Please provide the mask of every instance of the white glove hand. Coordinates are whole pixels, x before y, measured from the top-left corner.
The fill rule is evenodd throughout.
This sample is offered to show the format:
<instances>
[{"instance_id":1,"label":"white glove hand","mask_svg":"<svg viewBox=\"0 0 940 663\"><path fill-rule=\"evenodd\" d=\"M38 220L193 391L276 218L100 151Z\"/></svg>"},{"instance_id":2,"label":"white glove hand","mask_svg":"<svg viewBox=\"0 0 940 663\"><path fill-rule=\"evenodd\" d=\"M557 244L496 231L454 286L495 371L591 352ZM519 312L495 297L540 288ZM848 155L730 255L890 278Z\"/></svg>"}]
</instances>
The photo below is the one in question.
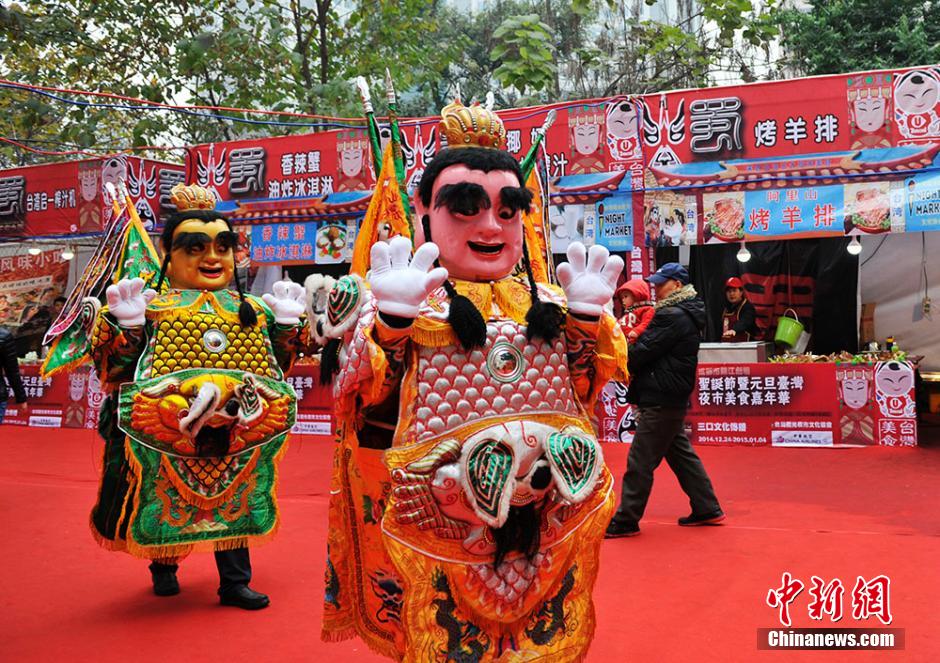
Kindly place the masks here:
<instances>
[{"instance_id":1,"label":"white glove hand","mask_svg":"<svg viewBox=\"0 0 940 663\"><path fill-rule=\"evenodd\" d=\"M601 316L605 306L612 298L618 278L624 267L624 261L618 256L611 256L605 247L598 245L592 246L589 251L579 242L572 242L567 249L568 262L560 264L557 268L558 280L566 295L569 311L578 314L592 316Z\"/></svg>"},{"instance_id":2,"label":"white glove hand","mask_svg":"<svg viewBox=\"0 0 940 663\"><path fill-rule=\"evenodd\" d=\"M140 327L145 323L145 312L148 305L158 293L152 289L144 289L144 281L141 277L134 279L122 279L117 283L107 287L106 294L109 310L121 327L129 328Z\"/></svg>"},{"instance_id":3,"label":"white glove hand","mask_svg":"<svg viewBox=\"0 0 940 663\"><path fill-rule=\"evenodd\" d=\"M273 310L276 323L286 325L296 325L300 323L300 317L306 310L306 291L302 285L286 280L275 282L272 288L272 293L266 293L262 295L263 301Z\"/></svg>"},{"instance_id":4,"label":"white glove hand","mask_svg":"<svg viewBox=\"0 0 940 663\"><path fill-rule=\"evenodd\" d=\"M416 318L421 304L430 292L436 289L447 279L448 273L446 269L441 267L431 269L439 254L439 250L435 243L427 242L419 246L409 264L411 241L399 235L388 243L378 242L371 247L371 273L369 281L378 310L383 313L406 318Z\"/></svg>"}]
</instances>

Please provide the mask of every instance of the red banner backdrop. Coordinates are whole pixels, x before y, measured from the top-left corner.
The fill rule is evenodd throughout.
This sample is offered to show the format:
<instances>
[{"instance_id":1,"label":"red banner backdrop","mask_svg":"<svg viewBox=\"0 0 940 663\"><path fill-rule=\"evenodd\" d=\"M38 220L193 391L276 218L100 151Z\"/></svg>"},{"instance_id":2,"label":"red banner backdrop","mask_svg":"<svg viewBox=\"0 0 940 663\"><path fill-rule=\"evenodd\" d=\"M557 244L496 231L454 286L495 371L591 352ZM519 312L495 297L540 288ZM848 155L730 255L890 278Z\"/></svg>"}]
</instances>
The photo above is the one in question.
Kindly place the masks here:
<instances>
[{"instance_id":1,"label":"red banner backdrop","mask_svg":"<svg viewBox=\"0 0 940 663\"><path fill-rule=\"evenodd\" d=\"M110 218L111 208L103 203L102 193L107 183L116 184L120 180L125 181L142 219L148 228L157 227L160 217L170 211L169 190L184 179L184 166L128 156L110 158L54 163L0 171L0 235L29 237L93 233L100 232Z\"/></svg>"},{"instance_id":2,"label":"red banner backdrop","mask_svg":"<svg viewBox=\"0 0 940 663\"><path fill-rule=\"evenodd\" d=\"M884 362L875 365L787 364L700 365L687 419L694 443L715 445L832 446L914 446L917 442L916 409L914 399L914 368L907 362ZM595 411L600 438L609 442L630 442L635 428L634 410L627 402L627 389L622 385L612 382L604 391Z\"/></svg>"}]
</instances>

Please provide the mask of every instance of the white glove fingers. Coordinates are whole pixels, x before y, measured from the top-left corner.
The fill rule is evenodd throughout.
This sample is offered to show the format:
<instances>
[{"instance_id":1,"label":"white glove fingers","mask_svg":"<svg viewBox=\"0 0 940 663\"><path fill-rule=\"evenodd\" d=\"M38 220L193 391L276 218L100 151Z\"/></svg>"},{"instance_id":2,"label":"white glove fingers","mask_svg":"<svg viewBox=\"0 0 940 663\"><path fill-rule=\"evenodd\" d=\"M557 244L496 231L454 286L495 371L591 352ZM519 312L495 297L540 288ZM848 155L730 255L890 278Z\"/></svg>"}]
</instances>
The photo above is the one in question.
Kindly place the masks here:
<instances>
[{"instance_id":1,"label":"white glove fingers","mask_svg":"<svg viewBox=\"0 0 940 663\"><path fill-rule=\"evenodd\" d=\"M273 310L276 306L277 299L273 294L269 293L264 293L261 297L264 302Z\"/></svg>"},{"instance_id":2,"label":"white glove fingers","mask_svg":"<svg viewBox=\"0 0 940 663\"><path fill-rule=\"evenodd\" d=\"M571 264L566 262L567 263L560 263L556 269L556 274L561 287L566 290L573 280L574 278L574 270Z\"/></svg>"},{"instance_id":3,"label":"white glove fingers","mask_svg":"<svg viewBox=\"0 0 940 663\"><path fill-rule=\"evenodd\" d=\"M587 271L597 273L601 272L605 265L609 256L609 252L606 247L599 245L592 245L588 252L587 267Z\"/></svg>"},{"instance_id":4,"label":"white glove fingers","mask_svg":"<svg viewBox=\"0 0 940 663\"><path fill-rule=\"evenodd\" d=\"M129 291L131 296L135 297L140 294L143 290L145 283L143 279L139 277L131 279L129 283Z\"/></svg>"},{"instance_id":5,"label":"white glove fingers","mask_svg":"<svg viewBox=\"0 0 940 663\"><path fill-rule=\"evenodd\" d=\"M106 296L109 308L113 309L121 301L120 290L120 285L109 285L106 290Z\"/></svg>"},{"instance_id":6,"label":"white glove fingers","mask_svg":"<svg viewBox=\"0 0 940 663\"><path fill-rule=\"evenodd\" d=\"M279 299L283 299L287 296L288 282L282 280L274 283L272 287L272 292L275 297Z\"/></svg>"},{"instance_id":7,"label":"white glove fingers","mask_svg":"<svg viewBox=\"0 0 940 663\"><path fill-rule=\"evenodd\" d=\"M391 261L389 253L389 246L387 242L379 241L372 246L370 253L371 267L371 272L377 275L391 270Z\"/></svg>"},{"instance_id":8,"label":"white glove fingers","mask_svg":"<svg viewBox=\"0 0 940 663\"><path fill-rule=\"evenodd\" d=\"M153 289L147 288L149 289L144 290L142 294L143 294L144 301L148 304L158 295L157 291Z\"/></svg>"},{"instance_id":9,"label":"white glove fingers","mask_svg":"<svg viewBox=\"0 0 940 663\"><path fill-rule=\"evenodd\" d=\"M425 292L429 293L441 286L448 277L448 272L444 267L440 267L431 270L427 275L425 281Z\"/></svg>"},{"instance_id":10,"label":"white glove fingers","mask_svg":"<svg viewBox=\"0 0 940 663\"><path fill-rule=\"evenodd\" d=\"M620 256L612 255L607 258L606 263L602 271L603 277L605 281L611 290L615 290L620 275L624 268L624 261Z\"/></svg>"},{"instance_id":11,"label":"white glove fingers","mask_svg":"<svg viewBox=\"0 0 940 663\"><path fill-rule=\"evenodd\" d=\"M306 303L306 292L303 286L297 283L291 282L288 286L288 297L300 303Z\"/></svg>"},{"instance_id":12,"label":"white glove fingers","mask_svg":"<svg viewBox=\"0 0 940 663\"><path fill-rule=\"evenodd\" d=\"M117 286L120 300L126 300L130 298L130 288L131 290L130 280L123 279L118 282Z\"/></svg>"},{"instance_id":13,"label":"white glove fingers","mask_svg":"<svg viewBox=\"0 0 940 663\"><path fill-rule=\"evenodd\" d=\"M417 249L411 262L411 267L426 273L432 266L439 255L439 249L436 244L430 242L426 242Z\"/></svg>"},{"instance_id":14,"label":"white glove fingers","mask_svg":"<svg viewBox=\"0 0 940 663\"><path fill-rule=\"evenodd\" d=\"M389 242L389 251L392 269L403 269L408 267L410 256L411 258L411 241L401 236L397 236Z\"/></svg>"},{"instance_id":15,"label":"white glove fingers","mask_svg":"<svg viewBox=\"0 0 940 663\"><path fill-rule=\"evenodd\" d=\"M567 253L568 262L571 266L576 274L585 271L586 263L586 250L584 245L580 242L573 242L568 246Z\"/></svg>"}]
</instances>

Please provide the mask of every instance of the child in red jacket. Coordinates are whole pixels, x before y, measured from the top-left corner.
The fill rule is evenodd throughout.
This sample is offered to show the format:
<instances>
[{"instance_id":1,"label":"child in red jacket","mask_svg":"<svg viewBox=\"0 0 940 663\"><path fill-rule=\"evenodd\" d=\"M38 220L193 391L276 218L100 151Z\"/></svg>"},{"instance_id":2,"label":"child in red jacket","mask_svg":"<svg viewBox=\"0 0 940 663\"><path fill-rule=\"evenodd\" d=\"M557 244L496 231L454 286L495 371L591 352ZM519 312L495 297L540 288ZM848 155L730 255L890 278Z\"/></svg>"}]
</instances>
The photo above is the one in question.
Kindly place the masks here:
<instances>
[{"instance_id":1,"label":"child in red jacket","mask_svg":"<svg viewBox=\"0 0 940 663\"><path fill-rule=\"evenodd\" d=\"M655 312L654 307L649 303L650 293L648 284L640 279L633 279L626 282L617 289L615 297L619 298L624 310L623 316L619 319L619 323L630 344L634 343L647 327L652 319Z\"/></svg>"}]
</instances>

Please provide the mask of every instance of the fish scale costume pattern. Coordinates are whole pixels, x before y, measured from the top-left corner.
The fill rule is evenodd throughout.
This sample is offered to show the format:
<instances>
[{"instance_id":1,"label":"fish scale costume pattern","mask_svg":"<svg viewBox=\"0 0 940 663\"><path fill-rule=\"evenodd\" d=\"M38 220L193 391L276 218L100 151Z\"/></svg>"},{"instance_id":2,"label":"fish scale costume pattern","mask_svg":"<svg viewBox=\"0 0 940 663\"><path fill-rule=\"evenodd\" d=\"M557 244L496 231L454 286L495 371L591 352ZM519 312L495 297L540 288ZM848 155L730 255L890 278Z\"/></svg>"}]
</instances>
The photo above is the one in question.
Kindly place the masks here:
<instances>
[{"instance_id":1,"label":"fish scale costume pattern","mask_svg":"<svg viewBox=\"0 0 940 663\"><path fill-rule=\"evenodd\" d=\"M597 575L599 547L614 507L612 481L587 413L609 379L625 380L626 342L615 320L605 313L595 322L565 314L562 335L550 342L528 338L526 317L533 300L527 280L509 276L494 282L450 280L458 293L469 298L486 323L485 346L466 351L448 323L449 296L443 287L430 292L409 329L391 328L382 321L367 283L344 276L331 293L332 324L346 335L334 392L339 438L332 478L323 639L337 641L358 635L375 651L402 661L583 661L596 625L591 595ZM511 551L496 564L497 537L520 509L536 514L539 539L537 551ZM562 289L540 282L537 297L567 309ZM391 447L373 444L374 432L385 430Z\"/></svg>"},{"instance_id":2,"label":"fish scale costume pattern","mask_svg":"<svg viewBox=\"0 0 940 663\"><path fill-rule=\"evenodd\" d=\"M268 539L278 528L278 511L276 501L277 470L296 411L296 395L282 377L307 341L303 324L285 325L276 322L270 308L260 299L245 295L258 318L256 325L245 328L239 320L239 293L226 290L171 290L154 298L147 307L143 327L121 328L104 306L97 319L92 342L92 355L108 394L103 406L99 429L105 440L103 478L91 519L92 531L101 545L147 559L178 559L197 549L220 550L239 548ZM192 423L198 412L203 428L213 428L216 435L202 436Z\"/></svg>"}]
</instances>

